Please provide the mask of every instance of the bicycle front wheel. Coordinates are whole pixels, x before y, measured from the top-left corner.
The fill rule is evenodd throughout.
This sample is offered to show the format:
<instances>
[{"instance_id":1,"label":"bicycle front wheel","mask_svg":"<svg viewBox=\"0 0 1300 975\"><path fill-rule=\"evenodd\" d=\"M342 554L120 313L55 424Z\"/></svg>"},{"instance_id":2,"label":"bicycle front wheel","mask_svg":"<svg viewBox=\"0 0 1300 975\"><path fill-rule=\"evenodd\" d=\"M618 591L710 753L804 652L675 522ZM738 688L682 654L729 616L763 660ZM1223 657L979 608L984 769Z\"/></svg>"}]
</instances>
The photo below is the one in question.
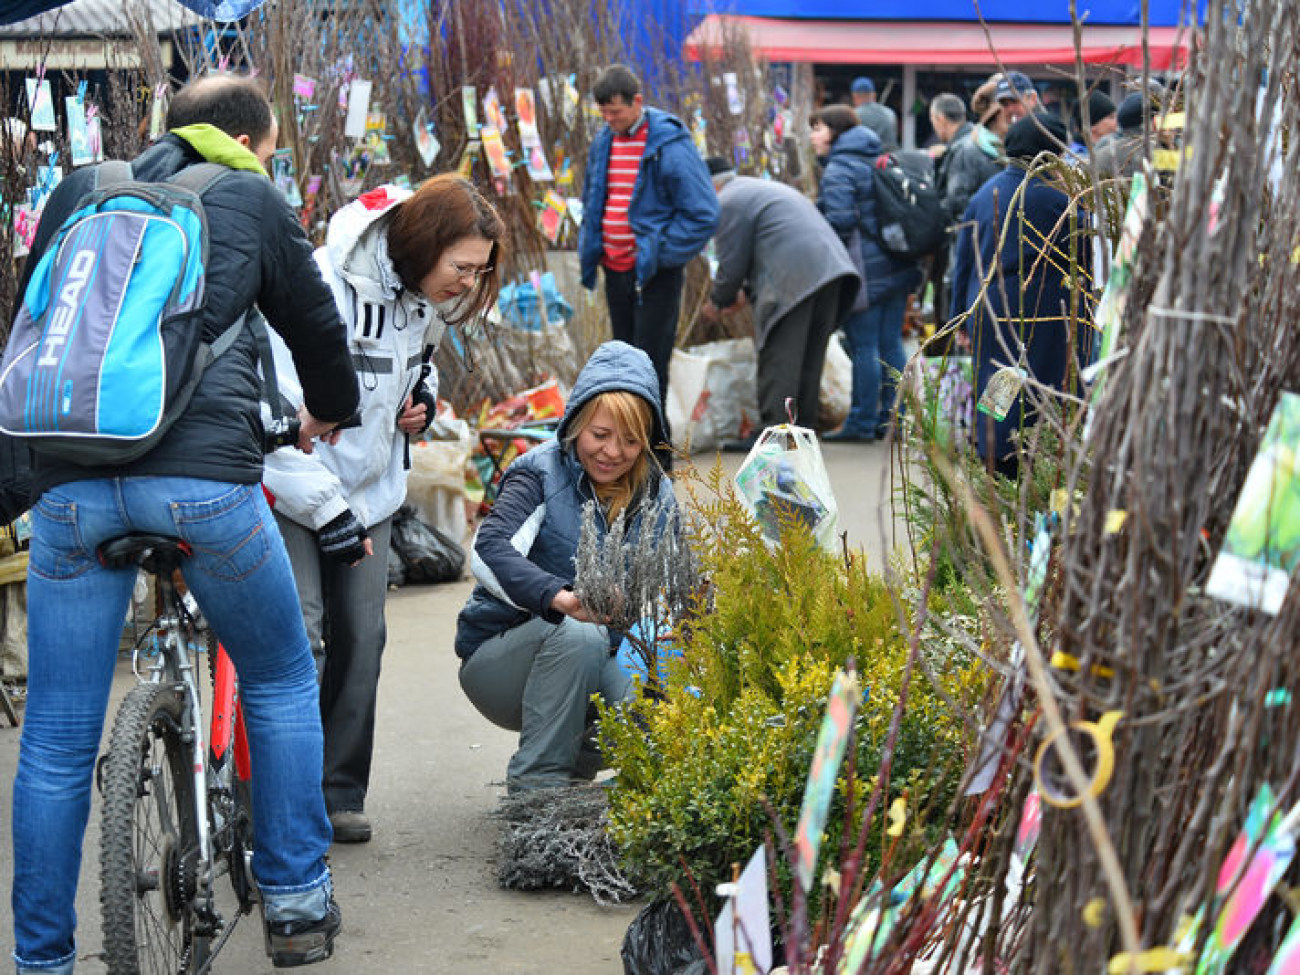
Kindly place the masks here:
<instances>
[{"instance_id":1,"label":"bicycle front wheel","mask_svg":"<svg viewBox=\"0 0 1300 975\"><path fill-rule=\"evenodd\" d=\"M207 959L211 936L201 935L194 907L198 884L199 857L191 750L184 733L185 694L180 687L146 683L131 690L118 712L102 769L101 904L105 962L111 975L144 975L192 972Z\"/></svg>"}]
</instances>

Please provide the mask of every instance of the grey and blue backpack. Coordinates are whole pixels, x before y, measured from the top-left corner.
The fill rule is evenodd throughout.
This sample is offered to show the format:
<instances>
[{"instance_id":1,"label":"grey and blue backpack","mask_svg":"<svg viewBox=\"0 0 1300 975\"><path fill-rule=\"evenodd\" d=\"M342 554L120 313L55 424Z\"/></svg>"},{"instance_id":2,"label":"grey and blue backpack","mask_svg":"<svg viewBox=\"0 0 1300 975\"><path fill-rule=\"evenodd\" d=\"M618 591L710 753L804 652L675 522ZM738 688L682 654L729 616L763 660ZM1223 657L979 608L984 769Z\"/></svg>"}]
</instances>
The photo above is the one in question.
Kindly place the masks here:
<instances>
[{"instance_id":1,"label":"grey and blue backpack","mask_svg":"<svg viewBox=\"0 0 1300 975\"><path fill-rule=\"evenodd\" d=\"M245 319L238 319L210 343L203 342L201 325L208 254L208 228L200 196L231 169L211 163L190 166L163 183L136 181L127 162L106 162L99 167L94 188L59 227L31 276L0 363L0 430L26 441L38 453L87 465L115 465L129 462L148 452L184 411L207 366L234 343Z\"/></svg>"}]
</instances>

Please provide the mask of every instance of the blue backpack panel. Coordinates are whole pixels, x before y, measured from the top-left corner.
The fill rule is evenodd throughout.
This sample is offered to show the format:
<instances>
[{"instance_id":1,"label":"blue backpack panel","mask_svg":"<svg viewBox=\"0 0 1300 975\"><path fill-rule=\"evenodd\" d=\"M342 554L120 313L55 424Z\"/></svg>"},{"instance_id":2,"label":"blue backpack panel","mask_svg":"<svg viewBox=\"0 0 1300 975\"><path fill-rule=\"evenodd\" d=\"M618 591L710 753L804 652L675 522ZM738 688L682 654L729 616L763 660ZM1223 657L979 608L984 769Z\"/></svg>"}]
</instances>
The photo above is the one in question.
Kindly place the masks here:
<instances>
[{"instance_id":1,"label":"blue backpack panel","mask_svg":"<svg viewBox=\"0 0 1300 975\"><path fill-rule=\"evenodd\" d=\"M210 344L202 342L200 314L203 308L209 234L200 195L231 170L209 162L189 167L166 182L136 182L128 163L107 162L97 170L95 187L59 228L32 274L0 364L0 430L27 441L36 452L86 465L129 463L149 451L186 407L207 366L233 343L244 320L242 316Z\"/></svg>"}]
</instances>

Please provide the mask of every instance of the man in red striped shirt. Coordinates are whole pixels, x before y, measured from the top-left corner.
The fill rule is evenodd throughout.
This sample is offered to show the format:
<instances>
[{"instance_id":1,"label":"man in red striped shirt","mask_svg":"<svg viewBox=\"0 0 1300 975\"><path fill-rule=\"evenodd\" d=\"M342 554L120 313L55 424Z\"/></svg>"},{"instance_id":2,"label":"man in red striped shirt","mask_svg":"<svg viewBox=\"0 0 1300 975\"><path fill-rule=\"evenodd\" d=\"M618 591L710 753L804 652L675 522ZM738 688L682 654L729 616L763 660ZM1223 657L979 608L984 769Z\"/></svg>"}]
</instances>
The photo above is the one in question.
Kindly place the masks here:
<instances>
[{"instance_id":1,"label":"man in red striped shirt","mask_svg":"<svg viewBox=\"0 0 1300 975\"><path fill-rule=\"evenodd\" d=\"M606 125L596 136L588 153L584 185L584 219L578 242L583 286L594 290L598 267L603 269L613 337L638 347L649 354L659 379L661 396L666 403L668 364L676 335L685 265L703 250L716 229L720 209L706 168L685 125L673 115L644 105L638 78L626 66L614 64L601 73L592 91ZM667 448L655 451L665 468L672 462Z\"/></svg>"}]
</instances>

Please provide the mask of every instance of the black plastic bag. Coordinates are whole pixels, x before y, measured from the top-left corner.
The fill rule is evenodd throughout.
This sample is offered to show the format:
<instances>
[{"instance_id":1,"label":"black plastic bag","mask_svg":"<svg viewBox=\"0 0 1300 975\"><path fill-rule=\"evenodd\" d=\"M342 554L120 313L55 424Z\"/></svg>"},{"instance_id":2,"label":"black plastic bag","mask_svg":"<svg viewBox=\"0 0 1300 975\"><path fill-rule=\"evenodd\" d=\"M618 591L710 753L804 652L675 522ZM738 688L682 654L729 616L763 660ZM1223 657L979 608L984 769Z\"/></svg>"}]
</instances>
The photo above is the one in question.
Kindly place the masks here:
<instances>
[{"instance_id":1,"label":"black plastic bag","mask_svg":"<svg viewBox=\"0 0 1300 975\"><path fill-rule=\"evenodd\" d=\"M657 900L646 906L632 921L625 935L621 950L625 975L691 975L706 972L707 968L679 906L674 900Z\"/></svg>"},{"instance_id":2,"label":"black plastic bag","mask_svg":"<svg viewBox=\"0 0 1300 975\"><path fill-rule=\"evenodd\" d=\"M406 583L406 570L401 558L394 548L390 546L388 553L387 574L387 583L389 587L400 587Z\"/></svg>"},{"instance_id":3,"label":"black plastic bag","mask_svg":"<svg viewBox=\"0 0 1300 975\"><path fill-rule=\"evenodd\" d=\"M463 547L440 530L421 521L410 506L403 506L393 517L391 547L399 556L405 571L406 583L438 583L458 580L463 572L466 558Z\"/></svg>"}]
</instances>

